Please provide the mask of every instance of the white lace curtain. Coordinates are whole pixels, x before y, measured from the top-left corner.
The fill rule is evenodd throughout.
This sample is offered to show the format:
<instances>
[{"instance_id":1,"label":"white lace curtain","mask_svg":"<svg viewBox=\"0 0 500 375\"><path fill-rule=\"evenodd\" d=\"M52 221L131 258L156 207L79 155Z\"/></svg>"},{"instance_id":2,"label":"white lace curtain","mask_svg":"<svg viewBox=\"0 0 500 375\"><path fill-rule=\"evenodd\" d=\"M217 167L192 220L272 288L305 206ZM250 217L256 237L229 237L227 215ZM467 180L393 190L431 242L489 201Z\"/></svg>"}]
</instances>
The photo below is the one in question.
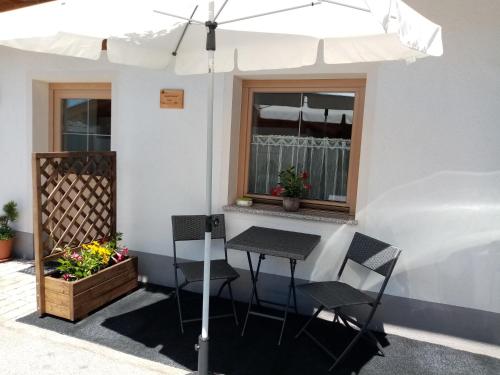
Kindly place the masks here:
<instances>
[{"instance_id":1,"label":"white lace curtain","mask_svg":"<svg viewBox=\"0 0 500 375\"><path fill-rule=\"evenodd\" d=\"M322 200L346 201L350 146L350 140L342 139L304 137L274 135L253 135L251 145L251 157L249 179L249 192L260 194L270 194L272 188L276 186L279 181L279 172L293 165L298 172L306 171L310 174L309 182L313 187L306 198Z\"/></svg>"}]
</instances>

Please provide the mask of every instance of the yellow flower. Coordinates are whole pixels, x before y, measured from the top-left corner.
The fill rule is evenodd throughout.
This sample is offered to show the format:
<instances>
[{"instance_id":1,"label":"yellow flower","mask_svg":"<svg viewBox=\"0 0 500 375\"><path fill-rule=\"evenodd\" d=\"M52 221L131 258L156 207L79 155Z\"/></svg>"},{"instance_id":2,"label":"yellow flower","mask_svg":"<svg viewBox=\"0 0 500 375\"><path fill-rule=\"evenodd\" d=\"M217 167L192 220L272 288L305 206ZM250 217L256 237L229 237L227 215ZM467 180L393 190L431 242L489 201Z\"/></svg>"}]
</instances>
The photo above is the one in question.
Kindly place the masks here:
<instances>
[{"instance_id":1,"label":"yellow flower","mask_svg":"<svg viewBox=\"0 0 500 375\"><path fill-rule=\"evenodd\" d=\"M83 249L89 251L91 254L96 255L100 257L103 265L107 265L113 252L113 250L107 247L100 244L96 241L94 241L89 244L84 244L82 245Z\"/></svg>"}]
</instances>

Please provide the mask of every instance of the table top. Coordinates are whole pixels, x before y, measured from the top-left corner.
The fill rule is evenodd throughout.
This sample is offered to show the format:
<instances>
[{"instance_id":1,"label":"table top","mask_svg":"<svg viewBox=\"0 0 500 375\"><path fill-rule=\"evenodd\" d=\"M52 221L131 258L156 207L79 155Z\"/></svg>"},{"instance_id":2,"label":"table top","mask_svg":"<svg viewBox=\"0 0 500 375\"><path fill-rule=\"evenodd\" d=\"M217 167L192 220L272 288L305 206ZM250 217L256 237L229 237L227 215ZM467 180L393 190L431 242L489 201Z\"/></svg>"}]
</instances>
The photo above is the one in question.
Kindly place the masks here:
<instances>
[{"instance_id":1,"label":"table top","mask_svg":"<svg viewBox=\"0 0 500 375\"><path fill-rule=\"evenodd\" d=\"M321 236L317 235L297 232L280 230L256 226L252 226L226 243L228 248L238 250L258 253L266 255L298 260L305 260L320 241Z\"/></svg>"}]
</instances>

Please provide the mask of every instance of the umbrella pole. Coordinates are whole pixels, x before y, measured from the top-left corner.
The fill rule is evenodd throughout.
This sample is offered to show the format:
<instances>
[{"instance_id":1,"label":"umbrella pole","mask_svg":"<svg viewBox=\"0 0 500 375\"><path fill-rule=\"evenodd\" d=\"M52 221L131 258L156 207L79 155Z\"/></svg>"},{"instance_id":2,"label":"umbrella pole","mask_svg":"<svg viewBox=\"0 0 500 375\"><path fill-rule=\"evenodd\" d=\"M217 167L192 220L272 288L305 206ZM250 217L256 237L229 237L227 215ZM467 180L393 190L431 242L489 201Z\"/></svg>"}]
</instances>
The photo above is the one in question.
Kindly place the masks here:
<instances>
[{"instance_id":1,"label":"umbrella pole","mask_svg":"<svg viewBox=\"0 0 500 375\"><path fill-rule=\"evenodd\" d=\"M210 259L212 231L213 222L212 217L212 206L211 202L212 198L212 143L213 121L213 96L214 87L213 58L213 51L209 51L209 63L210 69L208 81L208 103L207 134L206 185L206 218L204 246L204 262L203 285L202 329L198 345L198 375L204 375L208 374L208 343L209 337L208 333L209 325L209 308L210 286Z\"/></svg>"},{"instance_id":2,"label":"umbrella pole","mask_svg":"<svg viewBox=\"0 0 500 375\"><path fill-rule=\"evenodd\" d=\"M213 224L212 215L212 181L213 133L214 85L214 64L215 42L215 31L216 25L214 22L214 0L209 0L208 20L207 25L209 30L207 37L208 68L209 72L208 77L207 110L207 141L206 145L207 149L206 162L206 218L205 233L203 287L202 326L202 330L197 347L198 353L198 375L208 375L209 373L209 308L210 286L210 264L212 229Z\"/></svg>"}]
</instances>

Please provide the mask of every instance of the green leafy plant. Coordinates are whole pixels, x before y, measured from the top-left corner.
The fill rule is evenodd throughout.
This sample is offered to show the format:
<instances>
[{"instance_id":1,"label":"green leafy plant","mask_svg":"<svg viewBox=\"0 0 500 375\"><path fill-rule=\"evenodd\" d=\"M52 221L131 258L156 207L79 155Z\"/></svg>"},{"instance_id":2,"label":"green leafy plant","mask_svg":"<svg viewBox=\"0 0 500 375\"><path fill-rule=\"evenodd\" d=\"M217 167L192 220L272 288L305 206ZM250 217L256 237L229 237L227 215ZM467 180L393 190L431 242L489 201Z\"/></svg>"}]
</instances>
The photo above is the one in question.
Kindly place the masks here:
<instances>
[{"instance_id":1,"label":"green leafy plant","mask_svg":"<svg viewBox=\"0 0 500 375\"><path fill-rule=\"evenodd\" d=\"M88 244L83 244L81 250L77 251L70 248L65 248L63 256L57 260L59 264L57 268L65 281L75 281L89 276L108 266L125 260L128 256L128 248L119 246L119 242L122 237L122 233L118 233L108 241L94 241Z\"/></svg>"},{"instance_id":2,"label":"green leafy plant","mask_svg":"<svg viewBox=\"0 0 500 375\"><path fill-rule=\"evenodd\" d=\"M119 232L117 232L114 237L112 237L109 241L104 243L104 245L113 250L117 250L119 243L122 239L123 237L123 233Z\"/></svg>"},{"instance_id":3,"label":"green leafy plant","mask_svg":"<svg viewBox=\"0 0 500 375\"><path fill-rule=\"evenodd\" d=\"M280 196L296 198L300 198L304 195L311 189L311 185L306 182L309 176L309 174L305 171L298 173L295 171L295 167L292 166L287 169L283 170L279 173L279 182L277 186L272 189L271 193L275 196Z\"/></svg>"},{"instance_id":4,"label":"green leafy plant","mask_svg":"<svg viewBox=\"0 0 500 375\"><path fill-rule=\"evenodd\" d=\"M9 223L15 222L19 215L17 208L17 204L13 201L8 201L3 207L3 215L0 215L0 240L7 240L11 239L15 236L15 232L9 225Z\"/></svg>"},{"instance_id":5,"label":"green leafy plant","mask_svg":"<svg viewBox=\"0 0 500 375\"><path fill-rule=\"evenodd\" d=\"M79 253L68 248L62 257L58 259L59 265L57 269L62 273L63 277L66 281L71 281L81 279L99 271L102 266L102 259L103 258L88 250L83 250Z\"/></svg>"}]
</instances>

